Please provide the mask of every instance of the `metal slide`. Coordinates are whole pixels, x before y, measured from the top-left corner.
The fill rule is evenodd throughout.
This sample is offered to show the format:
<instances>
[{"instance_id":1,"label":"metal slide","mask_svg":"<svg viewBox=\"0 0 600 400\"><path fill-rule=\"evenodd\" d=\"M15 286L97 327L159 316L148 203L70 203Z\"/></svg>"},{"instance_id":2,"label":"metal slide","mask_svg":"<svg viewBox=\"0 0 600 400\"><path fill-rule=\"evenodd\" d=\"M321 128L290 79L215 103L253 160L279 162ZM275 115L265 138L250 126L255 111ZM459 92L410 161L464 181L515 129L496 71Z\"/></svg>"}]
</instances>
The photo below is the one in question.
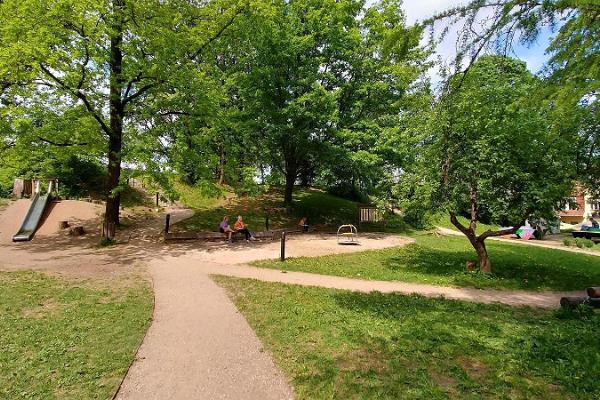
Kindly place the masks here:
<instances>
[{"instance_id":1,"label":"metal slide","mask_svg":"<svg viewBox=\"0 0 600 400\"><path fill-rule=\"evenodd\" d=\"M12 241L14 242L27 241L31 240L34 234L37 229L42 217L51 197L50 193L40 195L38 192L32 199L32 203L24 220L21 227L16 235L13 236Z\"/></svg>"}]
</instances>

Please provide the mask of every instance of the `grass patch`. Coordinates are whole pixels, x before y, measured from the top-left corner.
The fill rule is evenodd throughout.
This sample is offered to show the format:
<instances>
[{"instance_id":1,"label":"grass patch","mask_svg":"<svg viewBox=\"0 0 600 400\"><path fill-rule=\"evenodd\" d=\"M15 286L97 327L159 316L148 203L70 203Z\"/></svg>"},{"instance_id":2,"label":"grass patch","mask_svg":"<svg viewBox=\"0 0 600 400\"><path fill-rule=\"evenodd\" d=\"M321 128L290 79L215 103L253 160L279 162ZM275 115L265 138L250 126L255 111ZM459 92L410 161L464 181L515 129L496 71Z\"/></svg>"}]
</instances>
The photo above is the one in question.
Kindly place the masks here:
<instances>
[{"instance_id":1,"label":"grass patch","mask_svg":"<svg viewBox=\"0 0 600 400\"><path fill-rule=\"evenodd\" d=\"M600 344L596 333L600 318L597 313L582 317L560 315L550 311L494 305L482 305L463 302L398 295L366 294L218 277L217 281L228 290L230 296L293 384L297 399L577 399L600 397L600 382L597 378L597 367L600 363Z\"/></svg>"},{"instance_id":2,"label":"grass patch","mask_svg":"<svg viewBox=\"0 0 600 400\"><path fill-rule=\"evenodd\" d=\"M151 320L152 308L152 294L148 282L136 280L133 285L111 287L87 282L72 282L34 272L1 272L0 280L0 398L11 399L110 399L129 366Z\"/></svg>"},{"instance_id":3,"label":"grass patch","mask_svg":"<svg viewBox=\"0 0 600 400\"><path fill-rule=\"evenodd\" d=\"M486 241L492 263L493 275L489 276L482 274L465 272L465 262L476 259L475 251L464 237L437 236L420 233L413 235L417 243L400 248L308 258L290 258L285 263L286 270L299 271L364 279L377 280L417 282L459 287L498 288L536 290L582 290L588 286L597 285L600 280L600 258L593 256L545 248L492 241ZM281 262L269 260L253 263L257 266L276 269L281 269Z\"/></svg>"},{"instance_id":4,"label":"grass patch","mask_svg":"<svg viewBox=\"0 0 600 400\"><path fill-rule=\"evenodd\" d=\"M174 191L178 194L180 202L186 206L193 209L204 209L217 207L226 197L228 193L228 190L213 184L200 184L196 186L190 186L176 180L173 180L172 184Z\"/></svg>"},{"instance_id":5,"label":"grass patch","mask_svg":"<svg viewBox=\"0 0 600 400\"><path fill-rule=\"evenodd\" d=\"M194 216L174 226L174 230L199 231L216 231L224 215L230 215L233 224L237 215L242 215L247 225L254 230L261 231L265 229L265 208L271 209L276 208L281 210L270 213L269 220L270 229L296 228L296 224L301 217L306 216L311 225L323 229L331 229L345 223L356 223L358 212L357 203L336 197L315 189L298 189L294 194L293 204L285 209L283 202L283 192L279 190L272 190L265 194L255 197L242 197L232 199L229 204L223 204L215 206L208 206L198 210Z\"/></svg>"}]
</instances>

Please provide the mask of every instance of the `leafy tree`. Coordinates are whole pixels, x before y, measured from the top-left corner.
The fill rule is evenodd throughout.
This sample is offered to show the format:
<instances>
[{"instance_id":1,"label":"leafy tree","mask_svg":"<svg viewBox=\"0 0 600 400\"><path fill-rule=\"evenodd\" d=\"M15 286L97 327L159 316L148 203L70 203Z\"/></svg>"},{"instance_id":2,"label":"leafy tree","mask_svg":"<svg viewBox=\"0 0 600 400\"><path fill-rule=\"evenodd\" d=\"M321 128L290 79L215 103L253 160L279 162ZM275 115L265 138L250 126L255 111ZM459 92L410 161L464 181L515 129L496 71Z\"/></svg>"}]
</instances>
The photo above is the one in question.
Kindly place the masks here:
<instances>
[{"instance_id":1,"label":"leafy tree","mask_svg":"<svg viewBox=\"0 0 600 400\"><path fill-rule=\"evenodd\" d=\"M500 56L486 56L478 59L464 79L457 77L450 82L452 96L444 98L433 110L429 136L423 137L421 162L413 172L413 180L408 173L407 180L420 186L417 193L413 193L415 200L422 200L418 195L429 196L429 206L448 211L453 224L467 237L477 253L480 270L487 273L491 272L491 263L484 243L487 238L512 232L512 229L488 230L482 233L477 231L477 222L494 223L506 226L519 226L528 218L555 219L558 206L571 189L575 167L570 145L573 136L563 134L552 127L547 118L548 108L545 102L534 96L541 82L530 73L523 62ZM458 216L467 216L468 224L461 223Z\"/></svg>"},{"instance_id":2,"label":"leafy tree","mask_svg":"<svg viewBox=\"0 0 600 400\"><path fill-rule=\"evenodd\" d=\"M49 3L32 0L7 0L0 3L0 18L3 22L0 32L0 41L3 45L0 61L0 80L3 90L3 97L13 98L12 103L21 109L36 108L53 109L52 104L60 103L80 109L97 123L98 131L106 146L107 182L106 222L119 224L121 162L124 141L140 132L139 127L131 123L132 117L145 111L145 101L157 95L164 95L166 87L172 89L182 86L192 77L197 78L195 66L201 61L204 50L230 26L243 11L236 2L216 1L201 5L183 0L162 1L116 0L109 1L89 0L80 1L64 0ZM19 104L18 98L28 99Z\"/></svg>"}]
</instances>

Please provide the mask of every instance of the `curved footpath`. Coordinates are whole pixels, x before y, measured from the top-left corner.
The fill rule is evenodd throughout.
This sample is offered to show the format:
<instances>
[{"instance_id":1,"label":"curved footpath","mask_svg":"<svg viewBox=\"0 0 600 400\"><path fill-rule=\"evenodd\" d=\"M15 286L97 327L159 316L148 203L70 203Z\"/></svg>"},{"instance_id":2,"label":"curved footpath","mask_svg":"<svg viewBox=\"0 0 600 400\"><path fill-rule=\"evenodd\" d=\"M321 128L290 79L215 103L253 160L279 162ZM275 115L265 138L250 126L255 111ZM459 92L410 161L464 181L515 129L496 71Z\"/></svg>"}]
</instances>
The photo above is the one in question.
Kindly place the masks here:
<instances>
[{"instance_id":1,"label":"curved footpath","mask_svg":"<svg viewBox=\"0 0 600 400\"><path fill-rule=\"evenodd\" d=\"M266 281L367 292L378 291L387 293L394 292L455 299L485 303L497 302L512 305L526 305L542 307L557 307L560 297L568 293L541 293L442 287L433 285L362 280L297 272L282 272L278 270L251 267L246 264L254 260L277 257L279 243L261 243L199 246L179 252L177 244L172 245L175 255L165 255L149 260L149 269L154 281L156 301L154 321L124 382L117 399L287 399L293 397L293 392L283 375L273 363L269 355L263 351L260 341L222 289L210 279L210 275L222 275ZM287 252L290 257L305 255L313 256L405 245L413 240L397 236L361 238L361 246L338 246L334 236L310 236L289 239Z\"/></svg>"}]
</instances>

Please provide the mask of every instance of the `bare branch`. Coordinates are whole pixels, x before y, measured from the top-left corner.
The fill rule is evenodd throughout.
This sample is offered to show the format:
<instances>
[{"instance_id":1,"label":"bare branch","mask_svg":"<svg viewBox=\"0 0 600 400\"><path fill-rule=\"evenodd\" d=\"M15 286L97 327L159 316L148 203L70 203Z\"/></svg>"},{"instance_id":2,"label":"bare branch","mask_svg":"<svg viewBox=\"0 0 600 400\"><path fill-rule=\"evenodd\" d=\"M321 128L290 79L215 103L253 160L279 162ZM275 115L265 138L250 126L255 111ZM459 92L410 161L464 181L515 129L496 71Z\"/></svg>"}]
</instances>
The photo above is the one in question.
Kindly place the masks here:
<instances>
[{"instance_id":1,"label":"bare branch","mask_svg":"<svg viewBox=\"0 0 600 400\"><path fill-rule=\"evenodd\" d=\"M76 143L70 142L56 142L45 138L38 135L37 139L42 142L55 146L60 147L65 147L82 146L86 146L90 143L84 142L74 142Z\"/></svg>"}]
</instances>

